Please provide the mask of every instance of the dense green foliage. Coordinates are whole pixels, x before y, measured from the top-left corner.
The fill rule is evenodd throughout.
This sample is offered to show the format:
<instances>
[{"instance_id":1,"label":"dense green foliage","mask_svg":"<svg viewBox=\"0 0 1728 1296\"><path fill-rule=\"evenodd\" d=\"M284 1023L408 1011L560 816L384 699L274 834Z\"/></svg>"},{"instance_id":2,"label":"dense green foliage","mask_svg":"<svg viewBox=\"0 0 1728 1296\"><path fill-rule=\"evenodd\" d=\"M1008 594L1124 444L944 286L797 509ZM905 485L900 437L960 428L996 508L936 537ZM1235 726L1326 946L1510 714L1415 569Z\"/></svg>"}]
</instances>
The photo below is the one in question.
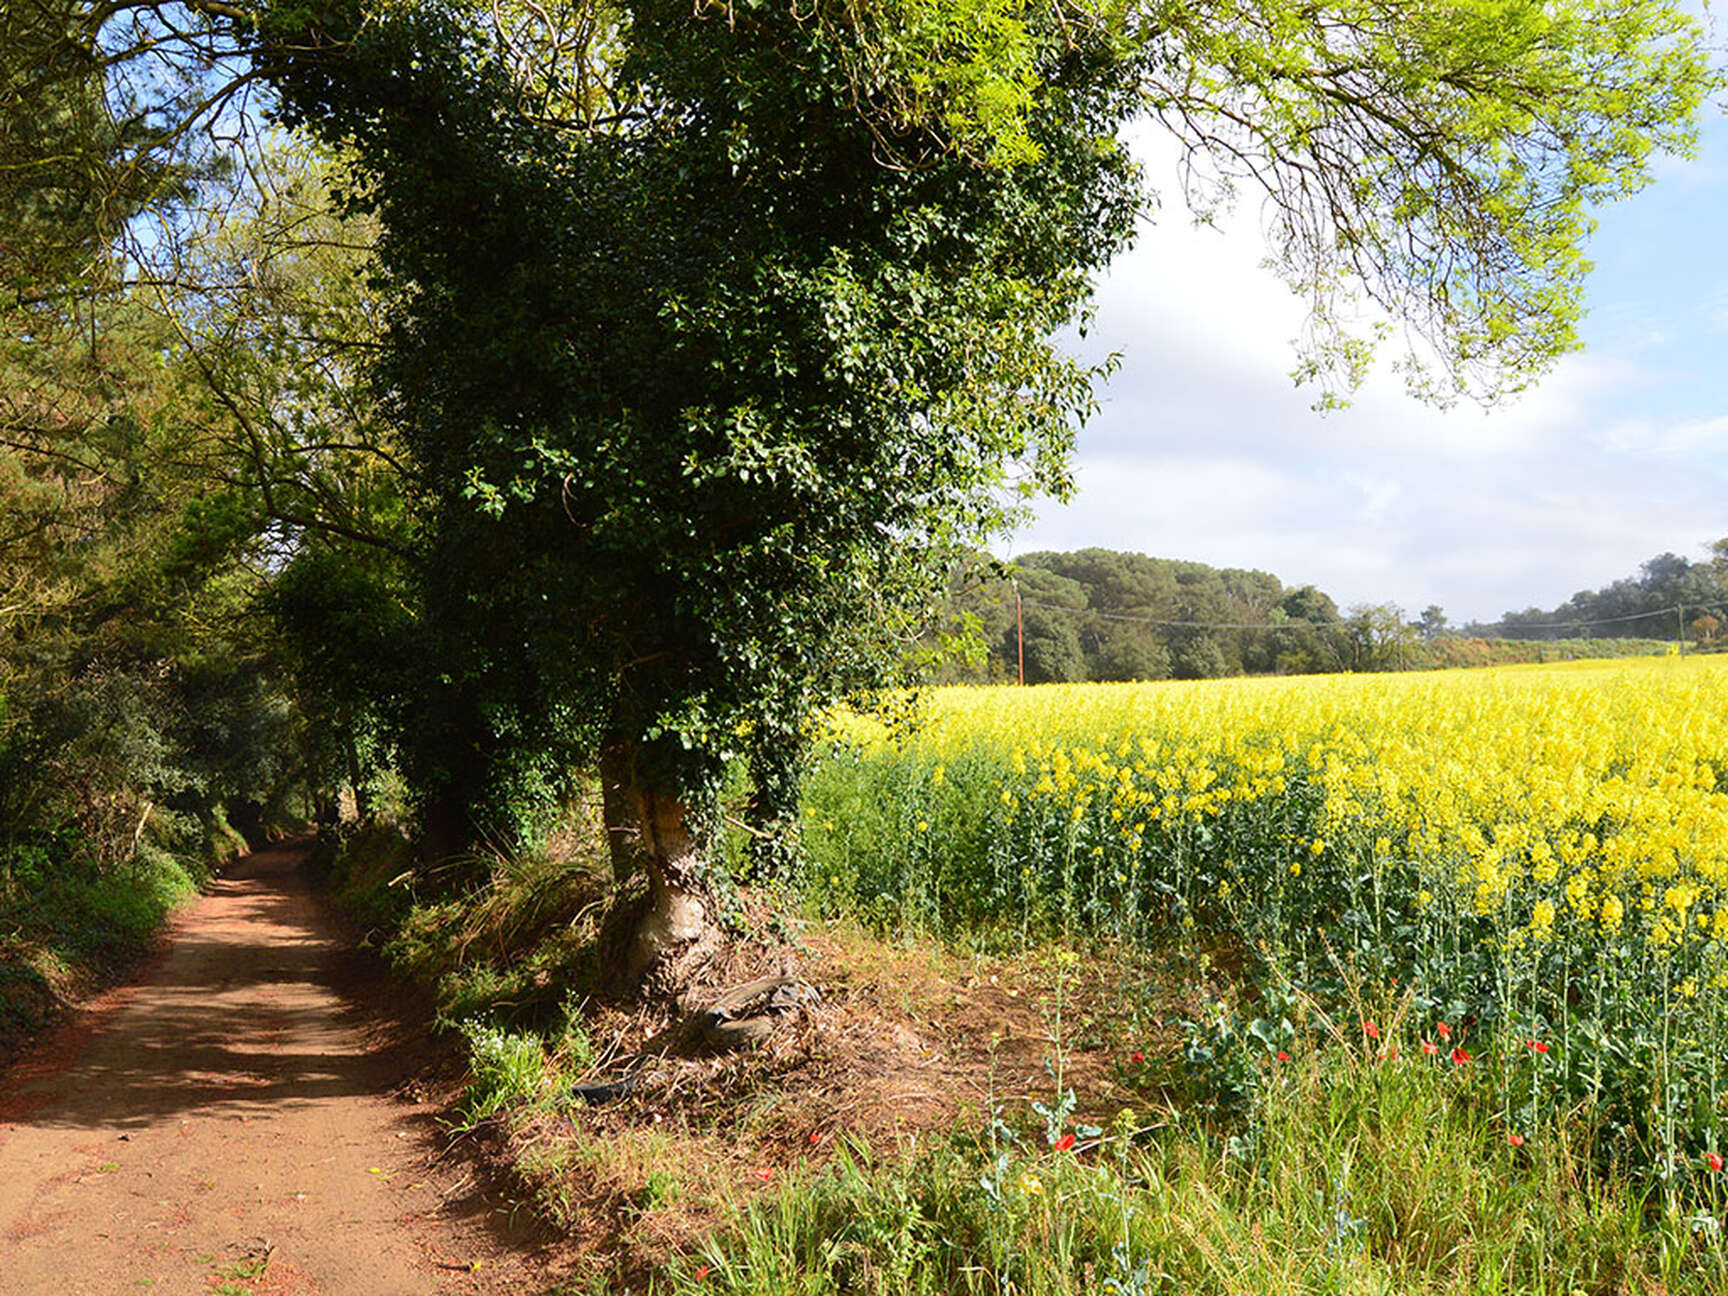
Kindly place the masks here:
<instances>
[{"instance_id":1,"label":"dense green foliage","mask_svg":"<svg viewBox=\"0 0 1728 1296\"><path fill-rule=\"evenodd\" d=\"M371 22L363 7L322 11L301 42L328 52L276 70L286 116L354 149L366 207L384 227L377 254L391 308L374 376L425 494L415 572L419 651L436 664L402 739L411 780L497 839L525 841L564 790L570 770L608 745L623 748L645 782L702 798L745 722L788 743L814 703L881 674L883 619L904 619L924 601L953 544L1001 525L996 488L1006 461L1031 455L1053 487L1085 384L1045 339L1080 306L1088 275L1124 239L1134 205L1133 170L1119 149L1097 146L1127 109L1131 73L1100 24L1038 39L1040 92L1021 122L1037 158L990 168L953 149L908 168L881 164L876 107L860 113L851 85L827 72L851 55L847 33L769 6L723 25L647 4L628 10L634 41L613 76L628 128L539 120L501 53L437 7Z\"/></svg>"},{"instance_id":2,"label":"dense green foliage","mask_svg":"<svg viewBox=\"0 0 1728 1296\"><path fill-rule=\"evenodd\" d=\"M224 802L268 802L295 761L292 723L273 677L269 640L240 618L250 582L244 568L204 565L195 558L198 519L208 513L204 420L183 372L165 358L167 334L158 318L118 302L93 320L62 318L43 308L7 320L17 332L0 341L0 416L6 432L0 454L0 696L0 851L42 833L55 841L69 824L97 859L124 864L153 814L180 814L207 821Z\"/></svg>"},{"instance_id":3,"label":"dense green foliage","mask_svg":"<svg viewBox=\"0 0 1728 1296\"><path fill-rule=\"evenodd\" d=\"M121 97L111 96L100 50L91 41L78 39L79 15L88 7L57 0L0 6L0 292L35 301L108 278L107 248L141 208L178 197L176 166L158 151L171 123L131 111Z\"/></svg>"},{"instance_id":4,"label":"dense green foliage","mask_svg":"<svg viewBox=\"0 0 1728 1296\"><path fill-rule=\"evenodd\" d=\"M942 659L929 673L935 683L1017 681L1023 652L1026 683L1214 678L1235 675L1436 669L1660 653L1672 639L1573 636L1557 644L1543 634L1516 638L1475 627L1450 632L1439 608L1430 608L1414 623L1394 604L1358 605L1341 612L1329 596L1311 585L1289 588L1268 572L1229 569L1101 549L1067 553L1036 552L1020 556L1008 570L975 561L963 565L951 580L951 595L935 625L957 640L970 638L975 656Z\"/></svg>"},{"instance_id":5,"label":"dense green foliage","mask_svg":"<svg viewBox=\"0 0 1728 1296\"><path fill-rule=\"evenodd\" d=\"M124 972L151 947L169 913L191 895L205 871L192 861L216 861L244 844L237 835L203 840L180 824L179 831L158 827L142 842L136 859L122 871L92 859L76 840L37 839L26 845L13 844L3 857L7 888L0 896L0 923L6 934L0 942L0 1046L10 1046L17 1037L39 1029L94 986Z\"/></svg>"},{"instance_id":6,"label":"dense green foliage","mask_svg":"<svg viewBox=\"0 0 1728 1296\"><path fill-rule=\"evenodd\" d=\"M989 656L983 668L985 678L1017 678L1016 593L1020 597L1028 683L1204 677L1276 669L1275 647L1289 653L1305 646L1297 640L1315 624L1341 620L1332 600L1310 587L1291 592L1270 572L1224 569L1096 548L1072 553L1032 553L1016 558L1011 577L961 572L953 602L956 613L974 615ZM1269 636L1270 628L1291 619L1282 606L1287 599L1299 612L1283 643Z\"/></svg>"},{"instance_id":7,"label":"dense green foliage","mask_svg":"<svg viewBox=\"0 0 1728 1296\"><path fill-rule=\"evenodd\" d=\"M1723 625L1728 623L1728 539L1712 543L1708 560L1696 562L1672 553L1659 554L1642 564L1637 576L1619 579L1598 589L1580 591L1549 612L1533 607L1520 612L1508 612L1495 627L1501 634L1522 639L1555 640L1586 637L1684 639L1691 645L1709 648L1718 647Z\"/></svg>"}]
</instances>

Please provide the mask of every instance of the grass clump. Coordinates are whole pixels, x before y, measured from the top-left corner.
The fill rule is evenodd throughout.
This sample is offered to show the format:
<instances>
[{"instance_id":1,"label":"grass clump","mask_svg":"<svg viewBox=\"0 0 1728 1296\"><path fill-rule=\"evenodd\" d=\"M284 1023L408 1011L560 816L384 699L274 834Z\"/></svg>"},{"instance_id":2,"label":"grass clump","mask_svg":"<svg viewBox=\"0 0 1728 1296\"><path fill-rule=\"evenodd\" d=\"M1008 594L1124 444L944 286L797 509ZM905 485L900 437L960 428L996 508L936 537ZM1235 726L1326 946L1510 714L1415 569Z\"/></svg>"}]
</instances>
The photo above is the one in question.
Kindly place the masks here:
<instances>
[{"instance_id":1,"label":"grass clump","mask_svg":"<svg viewBox=\"0 0 1728 1296\"><path fill-rule=\"evenodd\" d=\"M1126 1110L1094 1137L1050 1136L1042 1120L1020 1134L998 1119L979 1134L903 1146L886 1157L849 1143L820 1172L793 1179L751 1205L734 1228L668 1269L656 1290L683 1295L720 1292L743 1296L935 1293L1048 1296L1238 1293L1317 1296L1322 1293L1553 1293L1557 1296L1720 1292L1728 1281L1719 1229L1700 1222L1711 1213L1663 1213L1627 1179L1602 1176L1561 1137L1512 1144L1475 1078L1407 1057L1389 1060L1329 1047L1282 1062L1252 1127L1229 1136L1169 1110L1154 1119Z\"/></svg>"},{"instance_id":2,"label":"grass clump","mask_svg":"<svg viewBox=\"0 0 1728 1296\"><path fill-rule=\"evenodd\" d=\"M533 1031L510 1030L477 1018L463 1022L459 1028L467 1047L469 1081L459 1110L463 1125L471 1127L505 1112L532 1109L555 1111L567 1106L569 1084L592 1070L596 1054L574 1003L567 1006L563 1028L549 1035Z\"/></svg>"},{"instance_id":3,"label":"grass clump","mask_svg":"<svg viewBox=\"0 0 1728 1296\"><path fill-rule=\"evenodd\" d=\"M63 835L46 842L16 845L7 850L4 887L0 887L0 1039L20 1038L39 1030L67 1003L118 976L148 950L169 914L193 895L206 874L195 849L184 853L172 848L181 844L152 837L141 840L131 861L119 865L97 861L76 836Z\"/></svg>"},{"instance_id":4,"label":"grass clump","mask_svg":"<svg viewBox=\"0 0 1728 1296\"><path fill-rule=\"evenodd\" d=\"M548 1083L547 1057L543 1041L536 1035L505 1030L473 1020L461 1027L469 1053L469 1081L460 1112L469 1127L494 1116L504 1109L532 1104L541 1100Z\"/></svg>"},{"instance_id":5,"label":"grass clump","mask_svg":"<svg viewBox=\"0 0 1728 1296\"><path fill-rule=\"evenodd\" d=\"M588 841L572 851L544 850L486 861L459 860L453 871L480 878L457 887L435 873L427 877L413 867L408 840L396 826L380 823L323 838L314 853L341 908L371 929L371 937L397 971L430 990L439 1026L453 1030L474 1019L557 1034L571 1017L566 1004L592 981L593 943L611 888L610 865Z\"/></svg>"}]
</instances>

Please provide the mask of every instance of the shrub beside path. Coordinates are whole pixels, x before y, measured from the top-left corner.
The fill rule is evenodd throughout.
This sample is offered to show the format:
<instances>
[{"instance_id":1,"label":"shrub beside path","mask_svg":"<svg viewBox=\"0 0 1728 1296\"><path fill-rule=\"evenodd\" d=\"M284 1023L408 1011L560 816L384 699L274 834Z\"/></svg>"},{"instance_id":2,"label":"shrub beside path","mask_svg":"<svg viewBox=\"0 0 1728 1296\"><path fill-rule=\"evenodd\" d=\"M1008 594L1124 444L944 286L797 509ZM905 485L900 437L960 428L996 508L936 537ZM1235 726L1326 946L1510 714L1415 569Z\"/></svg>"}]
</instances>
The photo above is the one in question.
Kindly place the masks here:
<instances>
[{"instance_id":1,"label":"shrub beside path","mask_svg":"<svg viewBox=\"0 0 1728 1296\"><path fill-rule=\"evenodd\" d=\"M506 1217L457 1160L437 1160L441 1142L432 1107L400 1096L433 1056L421 1032L405 1027L379 1006L389 999L374 960L347 938L309 890L296 849L271 849L241 859L175 922L168 950L132 985L113 991L0 1073L0 1291L16 1296L135 1292L382 1296L540 1291L553 1283L549 1256L508 1232Z\"/></svg>"}]
</instances>

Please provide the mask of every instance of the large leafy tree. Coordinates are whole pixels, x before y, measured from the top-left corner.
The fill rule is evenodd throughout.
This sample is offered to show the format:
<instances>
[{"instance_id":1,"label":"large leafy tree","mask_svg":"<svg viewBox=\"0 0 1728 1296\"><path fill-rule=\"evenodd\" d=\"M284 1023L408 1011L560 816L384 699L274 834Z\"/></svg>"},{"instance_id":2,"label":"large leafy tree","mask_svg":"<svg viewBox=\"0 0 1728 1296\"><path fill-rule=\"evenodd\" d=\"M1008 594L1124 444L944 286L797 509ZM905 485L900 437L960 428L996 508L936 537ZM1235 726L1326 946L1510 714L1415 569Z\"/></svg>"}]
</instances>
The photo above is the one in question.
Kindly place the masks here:
<instances>
[{"instance_id":1,"label":"large leafy tree","mask_svg":"<svg viewBox=\"0 0 1728 1296\"><path fill-rule=\"evenodd\" d=\"M281 682L280 644L251 610L273 564L270 539L247 500L262 480L239 406L196 335L223 323L215 291L193 292L182 241L195 230L217 241L239 185L223 143L245 124L231 114L251 81L231 34L235 19L206 6L28 0L0 7L0 864L22 843L64 865L118 866L148 839L201 855L229 805L272 801L303 771L303 731ZM227 338L230 368L265 341L257 330ZM267 296L242 276L255 305Z\"/></svg>"},{"instance_id":2,"label":"large leafy tree","mask_svg":"<svg viewBox=\"0 0 1728 1296\"><path fill-rule=\"evenodd\" d=\"M200 403L172 355L173 338L160 315L120 298L87 318L64 319L45 304L29 311L29 336L0 340L0 698L0 858L19 842L48 841L54 854L104 867L125 864L146 833L201 854L203 830L219 828L224 803L268 800L292 775L294 725L276 676L271 637L243 615L261 576L250 544L219 565L205 561L213 459Z\"/></svg>"},{"instance_id":3,"label":"large leafy tree","mask_svg":"<svg viewBox=\"0 0 1728 1296\"><path fill-rule=\"evenodd\" d=\"M1010 464L1053 489L1088 385L1047 339L1082 306L1088 277L1128 237L1138 198L1133 165L1111 136L1135 100L1119 31L1094 15L1027 14L1042 30L984 8L1026 60L1023 78L979 61L975 86L883 79L855 62L891 48L828 17L768 4L700 18L672 3L631 6L601 100L560 101L553 71L524 78L504 56L519 32L474 33L469 13L431 5L381 19L365 6L285 7L263 33L266 50L299 50L273 66L287 116L354 150L359 198L382 225L379 260L393 306L375 376L431 499L422 584L428 654L440 683L410 725L406 750L438 845L523 833L578 759L601 761L622 861L638 854L652 883L630 964L639 973L712 931L703 848L722 762L749 743L794 742L814 704L878 678L895 653L885 630L910 619L958 543L1003 525L1013 501ZM961 76L920 50L911 62Z\"/></svg>"},{"instance_id":4,"label":"large leafy tree","mask_svg":"<svg viewBox=\"0 0 1728 1296\"><path fill-rule=\"evenodd\" d=\"M195 181L232 161L232 147L254 133L251 92L258 75L242 63L238 33L251 23L244 9L215 0L10 0L0 7L0 292L26 303L73 298L111 289L126 272L139 269L110 255L118 244L130 243L134 251L161 235L163 224L183 224L189 206L209 206ZM148 213L149 238L140 238L139 213Z\"/></svg>"},{"instance_id":5,"label":"large leafy tree","mask_svg":"<svg viewBox=\"0 0 1728 1296\"><path fill-rule=\"evenodd\" d=\"M744 743L791 742L812 706L883 677L896 627L912 619L960 546L1009 522L1014 488L1062 490L1071 428L1088 403L1088 381L1047 339L1083 310L1091 278L1128 239L1142 193L1118 135L1142 106L1162 119L1184 145L1191 196L1204 206L1247 179L1266 195L1276 260L1315 308L1309 371L1358 377L1370 347L1346 328L1354 290L1410 323L1438 394L1517 388L1574 343L1589 205L1637 188L1652 150L1683 148L1708 76L1686 20L1660 3L1293 3L1091 5L990 0L893 0L806 8L773 0L527 6L321 2L271 5L256 28L256 53L290 121L353 153L353 202L380 222L379 267L390 310L373 379L427 489L422 628L436 683L409 728L410 765L439 842L522 833L576 760L599 758L621 864L640 858L653 884L628 964L639 974L674 954L699 956L713 927L703 852L720 762Z\"/></svg>"}]
</instances>

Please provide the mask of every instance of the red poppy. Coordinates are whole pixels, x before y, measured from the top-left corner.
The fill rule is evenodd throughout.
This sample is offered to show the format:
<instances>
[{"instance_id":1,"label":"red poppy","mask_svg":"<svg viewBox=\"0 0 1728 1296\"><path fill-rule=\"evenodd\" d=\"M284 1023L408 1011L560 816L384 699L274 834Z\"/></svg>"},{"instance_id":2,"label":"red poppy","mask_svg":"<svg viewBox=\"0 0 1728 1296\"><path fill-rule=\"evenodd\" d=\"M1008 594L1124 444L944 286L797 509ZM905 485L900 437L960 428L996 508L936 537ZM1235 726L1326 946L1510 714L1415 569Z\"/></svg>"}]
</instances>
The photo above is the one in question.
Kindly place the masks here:
<instances>
[{"instance_id":1,"label":"red poppy","mask_svg":"<svg viewBox=\"0 0 1728 1296\"><path fill-rule=\"evenodd\" d=\"M1437 1032L1442 1040L1450 1040L1452 1031L1448 1024L1443 1021L1438 1023L1437 1028Z\"/></svg>"},{"instance_id":2,"label":"red poppy","mask_svg":"<svg viewBox=\"0 0 1728 1296\"><path fill-rule=\"evenodd\" d=\"M1431 1041L1423 1040L1422 1045L1424 1054L1431 1056L1436 1055L1440 1052L1439 1046Z\"/></svg>"},{"instance_id":3,"label":"red poppy","mask_svg":"<svg viewBox=\"0 0 1728 1296\"><path fill-rule=\"evenodd\" d=\"M1077 1139L1073 1133L1066 1133L1054 1142L1054 1150L1060 1152L1072 1149Z\"/></svg>"},{"instance_id":4,"label":"red poppy","mask_svg":"<svg viewBox=\"0 0 1728 1296\"><path fill-rule=\"evenodd\" d=\"M1130 1061L1136 1064L1144 1063L1145 1058L1144 1052L1136 1051L1131 1054Z\"/></svg>"},{"instance_id":5,"label":"red poppy","mask_svg":"<svg viewBox=\"0 0 1728 1296\"><path fill-rule=\"evenodd\" d=\"M1382 1050L1381 1055L1382 1060L1389 1061L1396 1061L1400 1054L1398 1045L1394 1043Z\"/></svg>"},{"instance_id":6,"label":"red poppy","mask_svg":"<svg viewBox=\"0 0 1728 1296\"><path fill-rule=\"evenodd\" d=\"M1523 1147L1525 1140L1521 1134L1515 1133L1508 1134L1508 1142L1514 1147Z\"/></svg>"},{"instance_id":7,"label":"red poppy","mask_svg":"<svg viewBox=\"0 0 1728 1296\"><path fill-rule=\"evenodd\" d=\"M1471 1055L1461 1047L1454 1047L1450 1055L1451 1059L1455 1065L1460 1065L1465 1064L1471 1060Z\"/></svg>"},{"instance_id":8,"label":"red poppy","mask_svg":"<svg viewBox=\"0 0 1728 1296\"><path fill-rule=\"evenodd\" d=\"M1286 1062L1290 1060L1290 1056L1286 1051L1280 1050L1276 1055L1277 1060L1280 1062Z\"/></svg>"},{"instance_id":9,"label":"red poppy","mask_svg":"<svg viewBox=\"0 0 1728 1296\"><path fill-rule=\"evenodd\" d=\"M1711 1171L1715 1172L1719 1172L1723 1169L1724 1161L1722 1156L1716 1152L1712 1151L1705 1154L1705 1161Z\"/></svg>"},{"instance_id":10,"label":"red poppy","mask_svg":"<svg viewBox=\"0 0 1728 1296\"><path fill-rule=\"evenodd\" d=\"M693 1275L693 1279L698 1282L704 1280L711 1271L711 1267L707 1264L703 1264L696 1269Z\"/></svg>"},{"instance_id":11,"label":"red poppy","mask_svg":"<svg viewBox=\"0 0 1728 1296\"><path fill-rule=\"evenodd\" d=\"M757 1168L754 1172L755 1176L764 1182L768 1182L771 1178L773 1173L770 1167Z\"/></svg>"},{"instance_id":12,"label":"red poppy","mask_svg":"<svg viewBox=\"0 0 1728 1296\"><path fill-rule=\"evenodd\" d=\"M1539 1054L1547 1054L1550 1050L1550 1046L1547 1042L1534 1039L1528 1040L1528 1047L1535 1052Z\"/></svg>"},{"instance_id":13,"label":"red poppy","mask_svg":"<svg viewBox=\"0 0 1728 1296\"><path fill-rule=\"evenodd\" d=\"M810 1144L817 1145L822 1141L822 1134L820 1130L810 1132L809 1139Z\"/></svg>"},{"instance_id":14,"label":"red poppy","mask_svg":"<svg viewBox=\"0 0 1728 1296\"><path fill-rule=\"evenodd\" d=\"M1365 1035L1370 1039L1378 1039L1381 1032L1373 1020L1366 1020L1363 1024L1363 1030Z\"/></svg>"}]
</instances>

